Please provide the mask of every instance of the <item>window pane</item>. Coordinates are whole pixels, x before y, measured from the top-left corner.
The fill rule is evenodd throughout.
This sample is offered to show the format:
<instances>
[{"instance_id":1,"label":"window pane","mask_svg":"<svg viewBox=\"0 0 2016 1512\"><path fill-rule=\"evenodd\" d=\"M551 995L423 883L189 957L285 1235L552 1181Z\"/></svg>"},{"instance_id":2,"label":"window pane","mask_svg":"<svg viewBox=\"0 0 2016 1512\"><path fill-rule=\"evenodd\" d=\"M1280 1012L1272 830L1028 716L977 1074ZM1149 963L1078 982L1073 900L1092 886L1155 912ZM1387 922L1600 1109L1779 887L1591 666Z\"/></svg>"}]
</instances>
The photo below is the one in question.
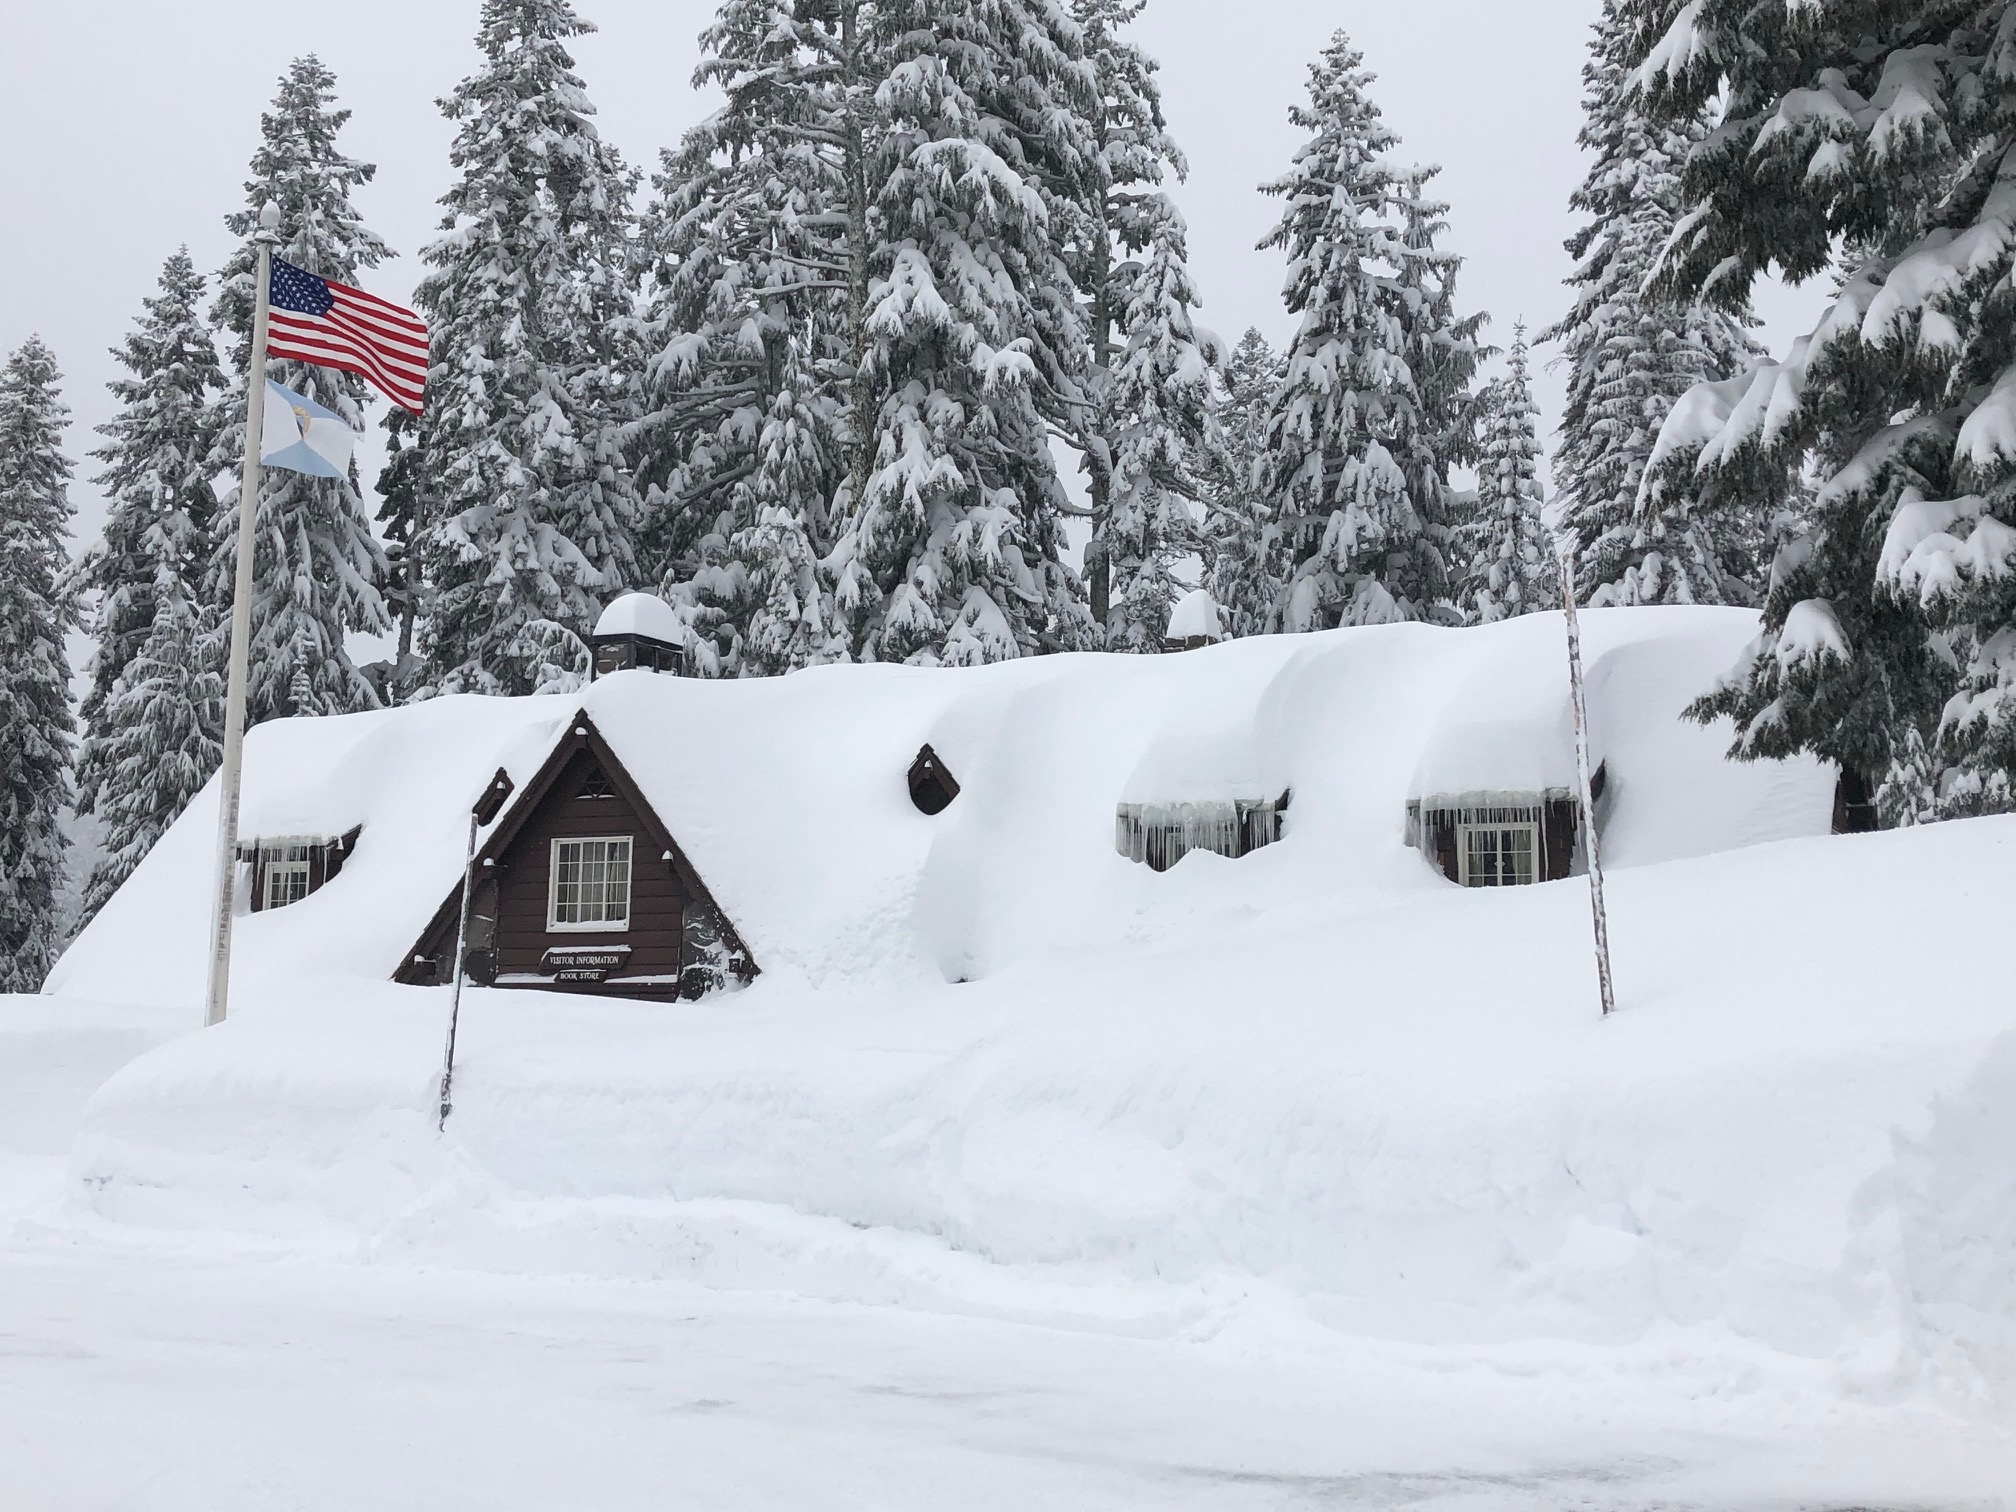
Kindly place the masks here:
<instances>
[{"instance_id":1,"label":"window pane","mask_svg":"<svg viewBox=\"0 0 2016 1512\"><path fill-rule=\"evenodd\" d=\"M556 925L627 925L628 916L631 839L625 838L566 840L556 842L551 921Z\"/></svg>"},{"instance_id":2,"label":"window pane","mask_svg":"<svg viewBox=\"0 0 2016 1512\"><path fill-rule=\"evenodd\" d=\"M1484 887L1529 885L1537 880L1537 827L1530 825L1511 826L1470 826L1463 829L1464 857L1463 877L1468 886Z\"/></svg>"}]
</instances>

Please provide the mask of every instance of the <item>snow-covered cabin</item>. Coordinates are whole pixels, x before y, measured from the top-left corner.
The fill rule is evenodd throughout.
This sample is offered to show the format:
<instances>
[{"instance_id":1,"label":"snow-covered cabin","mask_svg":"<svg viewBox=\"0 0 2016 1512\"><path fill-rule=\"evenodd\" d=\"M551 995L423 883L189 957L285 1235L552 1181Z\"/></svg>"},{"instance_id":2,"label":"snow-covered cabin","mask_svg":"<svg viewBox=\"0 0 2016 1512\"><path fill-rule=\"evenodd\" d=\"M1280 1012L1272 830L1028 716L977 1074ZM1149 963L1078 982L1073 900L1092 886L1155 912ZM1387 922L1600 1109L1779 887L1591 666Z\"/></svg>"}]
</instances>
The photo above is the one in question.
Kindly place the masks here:
<instances>
[{"instance_id":1,"label":"snow-covered cabin","mask_svg":"<svg viewBox=\"0 0 2016 1512\"><path fill-rule=\"evenodd\" d=\"M249 736L241 828L246 852L233 974L252 1000L311 976L434 984L447 972L472 810L503 770L515 790L480 832L475 965L498 985L664 999L748 981L841 984L914 977L969 981L1020 962L1183 927L1198 910L1300 907L1329 892L1450 887L1419 849L1441 823L1541 826L1531 879L1559 876L1552 806L1573 794L1565 652L1559 615L1534 615L1466 631L1407 625L1240 639L1188 656L1069 655L963 670L846 665L751 681L714 681L619 669L574 694L512 699L451 697L369 714L269 722ZM1678 717L1755 638L1756 616L1738 610L1639 608L1590 612L1584 628L1593 739L1607 779L1600 811L1606 863L1623 869L1830 829L1835 774L1813 761L1728 763L1728 734ZM214 785L195 801L58 963L50 989L99 1000L201 1003L216 814ZM1540 807L1544 819L1492 815Z\"/></svg>"}]
</instances>

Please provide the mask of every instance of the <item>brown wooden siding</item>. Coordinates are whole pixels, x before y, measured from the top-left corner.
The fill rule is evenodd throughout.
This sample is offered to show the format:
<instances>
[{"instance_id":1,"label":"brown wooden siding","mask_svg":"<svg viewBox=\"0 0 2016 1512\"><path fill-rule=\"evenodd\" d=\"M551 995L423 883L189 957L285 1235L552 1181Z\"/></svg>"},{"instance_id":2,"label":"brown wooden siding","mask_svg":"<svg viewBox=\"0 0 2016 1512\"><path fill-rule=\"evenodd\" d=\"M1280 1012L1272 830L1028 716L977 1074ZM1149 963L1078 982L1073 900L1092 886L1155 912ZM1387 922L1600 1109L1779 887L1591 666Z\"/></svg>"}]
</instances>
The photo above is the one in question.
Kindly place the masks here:
<instances>
[{"instance_id":1,"label":"brown wooden siding","mask_svg":"<svg viewBox=\"0 0 2016 1512\"><path fill-rule=\"evenodd\" d=\"M580 713L546 762L503 813L494 815L495 829L479 850L468 937L470 979L502 986L657 999L698 998L732 983L752 981L760 969L697 873L585 712ZM630 926L623 931L550 931L546 928L552 843L556 838L627 836L633 840ZM462 891L458 881L394 972L395 980L414 986L451 982ZM550 950L604 951L621 946L628 956L601 981L558 982L544 959Z\"/></svg>"},{"instance_id":2,"label":"brown wooden siding","mask_svg":"<svg viewBox=\"0 0 2016 1512\"><path fill-rule=\"evenodd\" d=\"M548 975L542 961L549 948L625 944L632 951L624 967L599 984L553 984L556 990L623 991L625 978L658 977L667 981L638 988L647 995L676 997L681 966L684 917L689 898L670 864L655 848L640 817L619 794L592 798L578 796L597 764L594 754L581 749L568 762L546 796L497 860L497 908L494 938L499 976ZM549 931L547 927L552 843L554 839L628 835L633 841L629 929L622 931Z\"/></svg>"}]
</instances>

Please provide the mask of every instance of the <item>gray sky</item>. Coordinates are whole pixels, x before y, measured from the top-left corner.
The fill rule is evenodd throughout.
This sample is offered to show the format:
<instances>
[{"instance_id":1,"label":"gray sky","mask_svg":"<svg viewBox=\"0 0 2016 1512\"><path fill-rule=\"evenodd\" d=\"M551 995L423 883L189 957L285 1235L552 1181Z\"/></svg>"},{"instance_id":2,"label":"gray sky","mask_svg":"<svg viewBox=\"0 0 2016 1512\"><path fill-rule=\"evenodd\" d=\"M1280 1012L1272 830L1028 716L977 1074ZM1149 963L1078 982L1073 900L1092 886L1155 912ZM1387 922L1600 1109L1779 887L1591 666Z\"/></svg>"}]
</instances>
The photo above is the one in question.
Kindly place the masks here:
<instances>
[{"instance_id":1,"label":"gray sky","mask_svg":"<svg viewBox=\"0 0 2016 1512\"><path fill-rule=\"evenodd\" d=\"M214 270L230 250L220 217L238 206L261 112L290 56L316 50L337 73L342 100L354 110L343 146L380 169L358 198L369 223L404 255L365 280L373 292L403 301L417 276L416 250L434 233L451 132L433 103L474 67L477 0L348 0L338 8L257 0L4 0L6 43L0 59L0 205L7 207L0 256L0 345L10 350L32 331L54 346L75 416L69 449L81 460L79 536L95 534L102 507L82 455L113 404L103 385L117 370L107 351L130 325L167 255L186 240L200 267ZM1575 145L1584 41L1598 0L1151 0L1140 35L1162 64L1169 116L1193 170L1178 196L1189 222L1205 323L1230 340L1254 324L1278 342L1291 325L1280 304L1281 259L1254 249L1278 210L1255 186L1281 173L1300 137L1285 115L1331 30L1345 27L1380 77L1374 92L1412 159L1441 163L1455 249L1469 259L1461 287L1464 307L1492 312L1491 340L1505 346L1517 317L1539 329L1565 308L1567 198L1584 169ZM601 33L581 40L576 55L610 140L645 167L714 103L690 88L698 32L713 11L710 0L578 0ZM1796 291L1766 297L1769 345L1781 349L1814 301ZM1539 402L1550 430L1560 409L1562 382L1540 353Z\"/></svg>"}]
</instances>

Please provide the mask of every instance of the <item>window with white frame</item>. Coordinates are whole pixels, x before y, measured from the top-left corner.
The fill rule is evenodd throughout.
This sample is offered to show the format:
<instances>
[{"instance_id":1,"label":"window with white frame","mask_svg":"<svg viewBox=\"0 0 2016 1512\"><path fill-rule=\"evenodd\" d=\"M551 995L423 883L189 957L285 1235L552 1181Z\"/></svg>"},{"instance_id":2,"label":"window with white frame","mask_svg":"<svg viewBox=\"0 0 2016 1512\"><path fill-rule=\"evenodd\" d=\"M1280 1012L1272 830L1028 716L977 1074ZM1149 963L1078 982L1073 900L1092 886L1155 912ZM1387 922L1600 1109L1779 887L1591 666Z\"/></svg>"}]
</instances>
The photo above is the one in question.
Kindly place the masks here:
<instances>
[{"instance_id":1,"label":"window with white frame","mask_svg":"<svg viewBox=\"0 0 2016 1512\"><path fill-rule=\"evenodd\" d=\"M310 862L312 846L305 842L285 842L261 848L260 859L264 874L263 908L269 910L288 906L305 898L310 890Z\"/></svg>"},{"instance_id":2,"label":"window with white frame","mask_svg":"<svg viewBox=\"0 0 2016 1512\"><path fill-rule=\"evenodd\" d=\"M1516 886L1534 883L1538 876L1539 826L1535 823L1467 824L1459 826L1459 882L1468 887Z\"/></svg>"},{"instance_id":3,"label":"window with white frame","mask_svg":"<svg viewBox=\"0 0 2016 1512\"><path fill-rule=\"evenodd\" d=\"M632 836L554 839L552 843L548 928L552 931L624 931L629 924Z\"/></svg>"}]
</instances>

